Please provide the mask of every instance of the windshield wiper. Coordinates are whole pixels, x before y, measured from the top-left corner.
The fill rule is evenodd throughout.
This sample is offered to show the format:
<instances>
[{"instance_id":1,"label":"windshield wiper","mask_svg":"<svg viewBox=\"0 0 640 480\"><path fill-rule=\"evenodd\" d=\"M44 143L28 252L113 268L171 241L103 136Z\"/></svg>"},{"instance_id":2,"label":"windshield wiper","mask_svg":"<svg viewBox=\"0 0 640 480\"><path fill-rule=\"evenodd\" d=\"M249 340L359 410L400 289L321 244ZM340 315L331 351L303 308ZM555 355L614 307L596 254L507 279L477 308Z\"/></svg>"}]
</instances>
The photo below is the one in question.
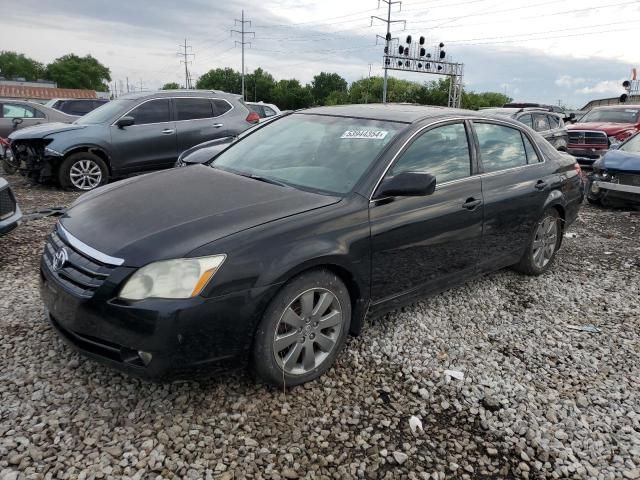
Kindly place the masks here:
<instances>
[{"instance_id":1,"label":"windshield wiper","mask_svg":"<svg viewBox=\"0 0 640 480\"><path fill-rule=\"evenodd\" d=\"M290 186L285 183L274 179L273 178L265 177L253 174L240 174L240 175L256 180L280 186L286 187Z\"/></svg>"}]
</instances>

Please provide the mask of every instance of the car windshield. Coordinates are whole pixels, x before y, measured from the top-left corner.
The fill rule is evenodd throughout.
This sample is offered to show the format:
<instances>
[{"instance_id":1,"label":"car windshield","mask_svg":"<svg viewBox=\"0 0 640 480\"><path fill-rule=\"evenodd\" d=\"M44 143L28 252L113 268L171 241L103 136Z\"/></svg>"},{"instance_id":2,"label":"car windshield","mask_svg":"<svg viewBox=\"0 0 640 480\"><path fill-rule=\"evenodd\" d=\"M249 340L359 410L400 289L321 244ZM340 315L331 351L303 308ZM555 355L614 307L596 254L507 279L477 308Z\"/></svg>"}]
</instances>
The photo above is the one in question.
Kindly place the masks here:
<instances>
[{"instance_id":1,"label":"car windshield","mask_svg":"<svg viewBox=\"0 0 640 480\"><path fill-rule=\"evenodd\" d=\"M101 106L93 110L74 122L76 124L86 125L89 124L99 124L109 122L116 116L121 113L123 113L134 104L134 100L126 99L116 99Z\"/></svg>"},{"instance_id":2,"label":"car windshield","mask_svg":"<svg viewBox=\"0 0 640 480\"><path fill-rule=\"evenodd\" d=\"M307 114L294 114L273 122L230 147L216 158L211 166L231 172L277 182L322 193L342 195L350 191L383 149L405 125L401 123L392 122Z\"/></svg>"},{"instance_id":3,"label":"car windshield","mask_svg":"<svg viewBox=\"0 0 640 480\"><path fill-rule=\"evenodd\" d=\"M619 148L620 150L632 153L640 153L640 134L636 134Z\"/></svg>"},{"instance_id":4,"label":"car windshield","mask_svg":"<svg viewBox=\"0 0 640 480\"><path fill-rule=\"evenodd\" d=\"M585 115L580 121L583 122L597 122L620 123L637 123L640 111L640 108L629 108L627 109L604 109L592 110Z\"/></svg>"}]
</instances>

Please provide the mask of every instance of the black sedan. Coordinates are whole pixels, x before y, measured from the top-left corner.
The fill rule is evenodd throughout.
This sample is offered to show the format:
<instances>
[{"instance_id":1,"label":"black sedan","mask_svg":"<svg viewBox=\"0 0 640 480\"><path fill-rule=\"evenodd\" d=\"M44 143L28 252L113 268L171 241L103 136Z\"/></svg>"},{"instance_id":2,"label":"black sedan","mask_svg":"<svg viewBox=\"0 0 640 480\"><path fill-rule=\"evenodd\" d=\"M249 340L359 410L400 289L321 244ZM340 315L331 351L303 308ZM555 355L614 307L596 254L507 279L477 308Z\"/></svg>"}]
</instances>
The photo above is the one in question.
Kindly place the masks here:
<instances>
[{"instance_id":1,"label":"black sedan","mask_svg":"<svg viewBox=\"0 0 640 480\"><path fill-rule=\"evenodd\" d=\"M68 342L87 355L134 374L161 380L248 363L260 379L271 384L297 385L318 377L333 364L349 333L359 334L366 314L374 315L509 265L528 275L540 275L552 266L565 229L575 220L582 197L582 180L575 159L559 152L532 130L511 119L488 118L473 112L405 105L360 105L316 108L287 115L258 128L217 155L213 162L133 178L85 194L67 211L48 240L41 263L41 292L51 323Z\"/></svg>"}]
</instances>

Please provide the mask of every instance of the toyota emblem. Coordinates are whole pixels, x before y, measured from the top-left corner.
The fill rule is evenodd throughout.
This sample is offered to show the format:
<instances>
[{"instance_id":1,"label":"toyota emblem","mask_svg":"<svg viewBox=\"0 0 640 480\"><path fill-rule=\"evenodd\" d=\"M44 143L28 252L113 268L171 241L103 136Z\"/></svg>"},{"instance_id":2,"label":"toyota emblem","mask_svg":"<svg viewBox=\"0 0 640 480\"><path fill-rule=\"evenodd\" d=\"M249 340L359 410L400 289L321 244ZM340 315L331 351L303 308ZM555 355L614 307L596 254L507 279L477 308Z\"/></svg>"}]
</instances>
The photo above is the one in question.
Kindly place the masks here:
<instances>
[{"instance_id":1,"label":"toyota emblem","mask_svg":"<svg viewBox=\"0 0 640 480\"><path fill-rule=\"evenodd\" d=\"M53 271L56 272L60 270L65 264L68 260L68 251L64 247L59 250L55 254L53 259L52 266Z\"/></svg>"}]
</instances>

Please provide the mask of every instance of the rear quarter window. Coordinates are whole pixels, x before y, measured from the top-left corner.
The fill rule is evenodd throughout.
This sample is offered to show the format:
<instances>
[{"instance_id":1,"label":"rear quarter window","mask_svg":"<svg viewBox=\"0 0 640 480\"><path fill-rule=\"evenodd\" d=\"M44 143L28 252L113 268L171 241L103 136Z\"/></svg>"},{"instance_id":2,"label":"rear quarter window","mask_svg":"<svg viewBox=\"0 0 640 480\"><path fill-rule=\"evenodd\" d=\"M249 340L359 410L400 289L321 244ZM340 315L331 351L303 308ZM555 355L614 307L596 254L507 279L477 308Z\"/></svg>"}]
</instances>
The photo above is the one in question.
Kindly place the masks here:
<instances>
[{"instance_id":1,"label":"rear quarter window","mask_svg":"<svg viewBox=\"0 0 640 480\"><path fill-rule=\"evenodd\" d=\"M215 110L215 112L216 116L220 116L232 109L232 106L227 101L220 99L214 99L212 100Z\"/></svg>"}]
</instances>

